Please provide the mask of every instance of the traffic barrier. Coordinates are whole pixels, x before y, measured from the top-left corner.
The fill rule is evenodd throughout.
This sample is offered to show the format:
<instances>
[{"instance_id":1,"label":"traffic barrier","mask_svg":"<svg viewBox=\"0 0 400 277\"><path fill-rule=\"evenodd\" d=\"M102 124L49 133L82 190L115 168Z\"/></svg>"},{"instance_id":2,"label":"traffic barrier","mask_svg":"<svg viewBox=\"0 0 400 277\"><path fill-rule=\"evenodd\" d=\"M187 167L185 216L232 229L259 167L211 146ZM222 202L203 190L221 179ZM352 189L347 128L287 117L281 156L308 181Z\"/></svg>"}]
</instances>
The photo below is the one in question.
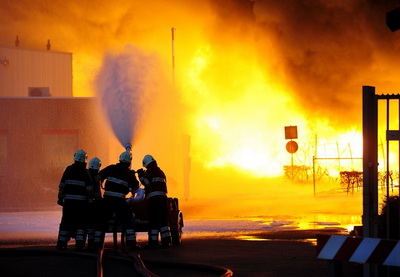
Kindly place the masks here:
<instances>
[{"instance_id":1,"label":"traffic barrier","mask_svg":"<svg viewBox=\"0 0 400 277\"><path fill-rule=\"evenodd\" d=\"M388 266L395 266L400 267L400 241L396 240L392 240L375 238L342 236L338 235L317 235L317 258L321 259L337 261L346 261L358 263L365 263L378 264Z\"/></svg>"}]
</instances>

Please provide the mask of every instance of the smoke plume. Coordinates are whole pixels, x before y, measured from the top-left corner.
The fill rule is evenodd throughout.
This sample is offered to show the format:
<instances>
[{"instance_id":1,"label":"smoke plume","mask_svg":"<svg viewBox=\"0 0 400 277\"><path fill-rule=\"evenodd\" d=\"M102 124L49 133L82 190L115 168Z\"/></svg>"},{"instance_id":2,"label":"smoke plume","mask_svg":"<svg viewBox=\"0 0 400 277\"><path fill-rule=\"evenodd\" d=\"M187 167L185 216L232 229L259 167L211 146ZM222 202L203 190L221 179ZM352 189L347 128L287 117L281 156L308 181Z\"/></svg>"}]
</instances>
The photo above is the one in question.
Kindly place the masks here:
<instances>
[{"instance_id":1,"label":"smoke plume","mask_svg":"<svg viewBox=\"0 0 400 277\"><path fill-rule=\"evenodd\" d=\"M191 193L197 197L207 199L210 186L216 197L226 198L228 192L240 194L244 184L249 184L255 196L279 194L283 185L256 178L283 175L283 166L290 164L290 155L285 151L284 126L297 124L299 131L299 153L294 158L294 164L310 166L315 149L314 135L337 141L342 133L361 131L361 86L366 85L376 86L378 93L398 92L400 85L399 50L400 32L390 32L385 23L386 12L399 7L398 1L351 0L346 1L298 0L227 0L213 1L155 0L151 1L29 0L3 0L0 12L0 44L12 48L17 34L20 41L19 47L45 49L48 38L54 51L73 52L73 96L95 96L99 91L103 100L104 110L119 141L123 144L128 140L135 142L134 157L152 153L167 173L171 192L177 194L182 193L182 156L191 163ZM182 137L190 137L190 151L183 150ZM173 54L172 52L171 27L176 28ZM361 145L361 141L350 140L343 144ZM171 60L172 53L176 59L174 69ZM293 186L287 186L285 193L292 190ZM171 75L176 86L171 87Z\"/></svg>"},{"instance_id":2,"label":"smoke plume","mask_svg":"<svg viewBox=\"0 0 400 277\"><path fill-rule=\"evenodd\" d=\"M321 117L326 117L336 126L351 124L360 120L360 109L361 85L372 85L382 92L396 92L399 88L395 75L398 70L395 65L400 60L397 53L399 34L391 33L385 24L386 13L400 5L394 1L298 1L292 0L278 1L255 1L254 10L257 21L273 40L276 45L280 50L283 64L294 90L293 94L305 111L312 111L308 116Z\"/></svg>"}]
</instances>

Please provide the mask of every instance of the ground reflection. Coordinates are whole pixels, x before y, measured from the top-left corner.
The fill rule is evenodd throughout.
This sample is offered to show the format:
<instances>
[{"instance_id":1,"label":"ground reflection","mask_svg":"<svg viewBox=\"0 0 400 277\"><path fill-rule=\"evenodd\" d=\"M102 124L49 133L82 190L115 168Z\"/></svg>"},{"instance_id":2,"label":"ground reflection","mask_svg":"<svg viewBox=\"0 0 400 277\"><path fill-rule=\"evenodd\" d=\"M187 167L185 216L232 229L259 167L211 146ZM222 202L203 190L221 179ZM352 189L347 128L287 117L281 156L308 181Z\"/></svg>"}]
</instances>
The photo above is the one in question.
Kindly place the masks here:
<instances>
[{"instance_id":1,"label":"ground reflection","mask_svg":"<svg viewBox=\"0 0 400 277\"><path fill-rule=\"evenodd\" d=\"M274 238L261 238L256 236L246 235L242 235L235 237L235 238L239 240L252 241L292 241L303 242L308 243L312 245L317 245L317 241L316 238L295 239Z\"/></svg>"},{"instance_id":2,"label":"ground reflection","mask_svg":"<svg viewBox=\"0 0 400 277\"><path fill-rule=\"evenodd\" d=\"M203 239L216 238L240 240L253 241L268 241L281 240L300 241L315 244L316 235L320 233L328 233L347 234L357 225L361 225L361 217L357 216L343 215L312 214L299 217L291 216L259 217L230 219L231 220L185 220L185 224L183 230L183 239ZM47 211L45 212L8 212L0 213L0 246L5 247L12 245L19 245L24 244L28 245L49 244L55 243L57 237L58 229L61 213L60 211ZM147 233L141 231L138 235L138 241L147 242ZM107 240L112 241L112 233L107 234Z\"/></svg>"}]
</instances>

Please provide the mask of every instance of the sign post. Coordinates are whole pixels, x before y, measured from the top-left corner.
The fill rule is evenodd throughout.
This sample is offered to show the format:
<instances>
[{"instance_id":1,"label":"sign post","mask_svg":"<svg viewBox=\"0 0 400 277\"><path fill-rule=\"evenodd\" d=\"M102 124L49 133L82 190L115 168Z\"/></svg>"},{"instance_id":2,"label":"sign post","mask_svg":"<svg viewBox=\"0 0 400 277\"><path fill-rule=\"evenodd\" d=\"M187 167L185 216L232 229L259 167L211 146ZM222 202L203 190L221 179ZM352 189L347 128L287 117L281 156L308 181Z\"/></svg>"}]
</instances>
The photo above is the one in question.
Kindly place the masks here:
<instances>
[{"instance_id":1,"label":"sign post","mask_svg":"<svg viewBox=\"0 0 400 277\"><path fill-rule=\"evenodd\" d=\"M293 154L297 152L298 148L298 145L296 141L293 141L293 139L297 139L298 138L297 131L297 126L285 126L285 139L290 139L290 140L286 145L286 149L291 155L291 177L292 181L294 177L293 168L294 164L293 159Z\"/></svg>"}]
</instances>

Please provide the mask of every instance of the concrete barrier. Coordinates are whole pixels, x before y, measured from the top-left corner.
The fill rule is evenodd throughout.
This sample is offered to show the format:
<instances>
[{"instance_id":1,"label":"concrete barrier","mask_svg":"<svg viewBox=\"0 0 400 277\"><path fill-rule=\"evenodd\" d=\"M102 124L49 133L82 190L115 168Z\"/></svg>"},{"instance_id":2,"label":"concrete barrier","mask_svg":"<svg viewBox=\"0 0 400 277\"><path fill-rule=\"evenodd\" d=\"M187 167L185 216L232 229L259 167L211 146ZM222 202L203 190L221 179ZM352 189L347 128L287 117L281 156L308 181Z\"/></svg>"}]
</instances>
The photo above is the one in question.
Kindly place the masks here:
<instances>
[{"instance_id":1,"label":"concrete barrier","mask_svg":"<svg viewBox=\"0 0 400 277\"><path fill-rule=\"evenodd\" d=\"M317 258L334 261L346 261L358 263L367 263L400 267L400 241L396 240L381 239L377 238L357 237L334 235L317 235Z\"/></svg>"}]
</instances>

